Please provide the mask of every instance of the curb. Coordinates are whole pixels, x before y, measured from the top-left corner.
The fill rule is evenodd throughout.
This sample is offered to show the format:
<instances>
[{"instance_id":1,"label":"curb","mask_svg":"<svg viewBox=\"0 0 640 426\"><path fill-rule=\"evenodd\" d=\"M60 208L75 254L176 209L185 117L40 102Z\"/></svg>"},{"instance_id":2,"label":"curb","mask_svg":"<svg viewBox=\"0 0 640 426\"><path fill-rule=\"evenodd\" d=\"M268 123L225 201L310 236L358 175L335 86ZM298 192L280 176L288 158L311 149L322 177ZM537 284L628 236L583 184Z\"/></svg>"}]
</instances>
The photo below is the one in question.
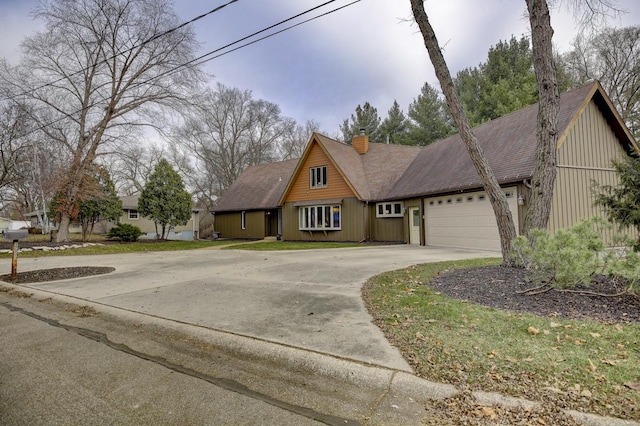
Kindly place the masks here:
<instances>
[{"instance_id":1,"label":"curb","mask_svg":"<svg viewBox=\"0 0 640 426\"><path fill-rule=\"evenodd\" d=\"M462 393L453 385L433 382L423 379L410 372L335 356L267 340L167 319L29 287L0 282L0 287L31 294L30 300L41 301L48 299L65 304L89 306L111 318L106 319L120 323L143 325L186 335L193 341L204 343L231 356L243 359L249 364L259 364L270 371L272 381L280 381L279 376L283 371L308 386L308 395L287 395L291 398L297 398L307 401L311 397L318 406L313 408L329 414L362 420L368 424L417 424L426 414L423 406L429 401L446 399ZM472 395L479 405L510 408L519 407L529 410L541 407L541 403L490 392L474 391ZM562 410L578 423L587 426L640 426L639 422L602 416L571 410ZM314 394L316 382L338 384L335 395L330 395L324 402ZM145 346L144 351L163 351L152 343ZM166 358L175 355L165 349L165 353L155 354ZM134 348L136 340L121 342ZM270 368L274 365L280 367L282 371ZM185 358L173 362L186 362ZM340 398L340 390L345 394Z\"/></svg>"}]
</instances>

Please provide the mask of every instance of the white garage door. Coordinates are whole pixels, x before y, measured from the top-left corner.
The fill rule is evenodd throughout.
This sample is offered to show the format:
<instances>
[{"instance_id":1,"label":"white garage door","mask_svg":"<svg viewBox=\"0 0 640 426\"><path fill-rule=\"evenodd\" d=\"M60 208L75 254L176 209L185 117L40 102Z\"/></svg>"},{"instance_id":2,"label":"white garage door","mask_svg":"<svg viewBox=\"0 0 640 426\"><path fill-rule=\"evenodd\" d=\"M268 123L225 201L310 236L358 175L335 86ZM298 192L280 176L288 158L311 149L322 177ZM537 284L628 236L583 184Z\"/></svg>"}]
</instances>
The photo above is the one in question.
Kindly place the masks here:
<instances>
[{"instance_id":1,"label":"white garage door","mask_svg":"<svg viewBox=\"0 0 640 426\"><path fill-rule=\"evenodd\" d=\"M425 198L425 217L426 245L436 246L462 248L497 251L501 250L498 228L493 210L485 192L474 192L443 197ZM517 192L515 187L504 189L513 216L516 228L518 230L517 207Z\"/></svg>"}]
</instances>

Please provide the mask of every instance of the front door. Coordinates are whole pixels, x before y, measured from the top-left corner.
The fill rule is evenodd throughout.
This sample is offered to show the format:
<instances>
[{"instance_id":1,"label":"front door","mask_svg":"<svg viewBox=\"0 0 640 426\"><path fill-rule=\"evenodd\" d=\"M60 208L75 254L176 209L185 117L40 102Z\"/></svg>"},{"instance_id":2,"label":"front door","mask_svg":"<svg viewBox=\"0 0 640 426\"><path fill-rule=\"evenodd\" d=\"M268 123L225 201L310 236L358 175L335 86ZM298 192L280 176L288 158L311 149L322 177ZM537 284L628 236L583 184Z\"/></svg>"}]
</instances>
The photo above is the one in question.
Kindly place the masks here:
<instances>
[{"instance_id":1,"label":"front door","mask_svg":"<svg viewBox=\"0 0 640 426\"><path fill-rule=\"evenodd\" d=\"M420 211L419 207L411 207L409 210L409 223L410 221L409 228L409 243L411 244L420 245Z\"/></svg>"}]
</instances>

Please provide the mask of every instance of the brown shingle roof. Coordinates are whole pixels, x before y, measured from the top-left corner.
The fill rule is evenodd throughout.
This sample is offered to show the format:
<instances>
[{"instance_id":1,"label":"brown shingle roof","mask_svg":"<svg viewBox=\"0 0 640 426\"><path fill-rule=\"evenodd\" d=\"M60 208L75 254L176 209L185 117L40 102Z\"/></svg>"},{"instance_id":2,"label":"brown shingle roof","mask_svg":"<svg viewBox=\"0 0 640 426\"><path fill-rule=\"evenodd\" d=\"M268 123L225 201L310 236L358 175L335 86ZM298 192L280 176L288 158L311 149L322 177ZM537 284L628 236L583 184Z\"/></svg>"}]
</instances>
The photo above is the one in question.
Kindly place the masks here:
<instances>
[{"instance_id":1,"label":"brown shingle roof","mask_svg":"<svg viewBox=\"0 0 640 426\"><path fill-rule=\"evenodd\" d=\"M386 195L386 199L398 199L421 195L427 195L481 187L481 182L462 139L457 134L427 146L423 149L396 184ZM535 166L536 134L538 105L535 104L478 126L473 130L484 153L499 182L506 183L531 178ZM558 126L559 135L563 134L575 116L589 99L588 95L599 86L594 82L564 93L561 97Z\"/></svg>"},{"instance_id":2,"label":"brown shingle roof","mask_svg":"<svg viewBox=\"0 0 640 426\"><path fill-rule=\"evenodd\" d=\"M314 132L305 153L309 151L310 144L317 141L331 159L360 199L364 201L377 201L398 199L478 188L482 186L465 145L458 134L424 147L370 143L368 152L361 155L351 146ZM536 104L473 128L474 132L499 182L504 184L531 178L535 166L536 132L538 105ZM287 186L297 168L304 161L304 157L299 160L292 160L247 168L220 200L214 212L275 208L283 200ZM597 102L612 127L623 143L631 142L627 150L637 148L628 130L624 127L597 82L592 82L561 95L558 128L560 139L569 130L575 119L591 99Z\"/></svg>"},{"instance_id":3,"label":"brown shingle roof","mask_svg":"<svg viewBox=\"0 0 640 426\"><path fill-rule=\"evenodd\" d=\"M239 178L231 185L218 201L216 207L212 210L215 212L270 209L278 207L278 202L290 179L297 164L297 159L249 167L243 171Z\"/></svg>"},{"instance_id":4,"label":"brown shingle roof","mask_svg":"<svg viewBox=\"0 0 640 426\"><path fill-rule=\"evenodd\" d=\"M420 151L421 147L373 143L369 143L369 150L364 154L360 154L351 146L316 133L314 137L330 156L334 163L354 189L361 200L375 200L383 198L397 180L416 157Z\"/></svg>"}]
</instances>

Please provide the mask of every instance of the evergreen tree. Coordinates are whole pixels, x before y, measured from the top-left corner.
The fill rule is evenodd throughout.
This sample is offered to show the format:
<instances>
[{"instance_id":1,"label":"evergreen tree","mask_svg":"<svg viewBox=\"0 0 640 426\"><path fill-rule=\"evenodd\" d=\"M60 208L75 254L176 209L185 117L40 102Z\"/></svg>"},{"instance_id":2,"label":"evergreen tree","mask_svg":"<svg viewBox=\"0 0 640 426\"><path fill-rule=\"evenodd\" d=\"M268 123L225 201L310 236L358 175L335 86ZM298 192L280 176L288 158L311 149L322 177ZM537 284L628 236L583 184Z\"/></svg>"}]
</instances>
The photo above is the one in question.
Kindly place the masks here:
<instances>
[{"instance_id":1,"label":"evergreen tree","mask_svg":"<svg viewBox=\"0 0 640 426\"><path fill-rule=\"evenodd\" d=\"M377 109L370 105L369 102L365 102L363 106L359 105L356 107L355 116L353 113L350 119L345 119L340 127L343 137L343 141L346 143L351 144L352 138L360 133L360 129L365 129L365 133L369 136L370 140L377 142L381 141L382 137L380 129L381 120L377 113Z\"/></svg>"},{"instance_id":2,"label":"evergreen tree","mask_svg":"<svg viewBox=\"0 0 640 426\"><path fill-rule=\"evenodd\" d=\"M105 168L99 167L91 178L93 181L93 190L88 197L80 202L78 218L82 227L82 237L84 242L87 237L87 232L90 236L93 232L93 228L96 223L102 220L115 221L119 219L122 213L122 202L118 196L115 189L115 185Z\"/></svg>"},{"instance_id":3,"label":"evergreen tree","mask_svg":"<svg viewBox=\"0 0 640 426\"><path fill-rule=\"evenodd\" d=\"M406 144L423 146L444 138L456 131L454 127L445 101L441 98L437 89L428 83L425 83L421 90L421 94L410 104L408 113L410 120L409 128L407 136L404 141Z\"/></svg>"},{"instance_id":4,"label":"evergreen tree","mask_svg":"<svg viewBox=\"0 0 640 426\"><path fill-rule=\"evenodd\" d=\"M156 226L156 232L159 238L165 239L169 231L176 226L185 225L191 217L192 208L191 201L191 195L186 191L181 177L165 159L161 159L158 163L142 191L138 201L138 209L140 214L153 220ZM161 226L161 233L158 233L158 226Z\"/></svg>"},{"instance_id":5,"label":"evergreen tree","mask_svg":"<svg viewBox=\"0 0 640 426\"><path fill-rule=\"evenodd\" d=\"M528 37L522 36L519 40L513 37L507 42L502 40L489 49L487 61L476 68L466 69L458 73L455 83L456 89L473 125L488 121L535 103L538 99L536 78L533 66L533 56Z\"/></svg>"},{"instance_id":6,"label":"evergreen tree","mask_svg":"<svg viewBox=\"0 0 640 426\"><path fill-rule=\"evenodd\" d=\"M407 137L407 133L409 129L408 125L408 121L396 100L394 100L393 106L389 109L387 118L384 119L380 127L380 132L384 141L394 144L404 144Z\"/></svg>"},{"instance_id":7,"label":"evergreen tree","mask_svg":"<svg viewBox=\"0 0 640 426\"><path fill-rule=\"evenodd\" d=\"M610 221L618 224L621 228L632 227L640 232L640 205L637 200L640 200L640 159L636 158L629 157L627 160L613 163L615 169L619 179L619 186L605 185L601 187L597 187L595 183L593 184L598 193L596 195L595 204L603 207ZM634 251L640 251L640 236L634 247Z\"/></svg>"}]
</instances>

